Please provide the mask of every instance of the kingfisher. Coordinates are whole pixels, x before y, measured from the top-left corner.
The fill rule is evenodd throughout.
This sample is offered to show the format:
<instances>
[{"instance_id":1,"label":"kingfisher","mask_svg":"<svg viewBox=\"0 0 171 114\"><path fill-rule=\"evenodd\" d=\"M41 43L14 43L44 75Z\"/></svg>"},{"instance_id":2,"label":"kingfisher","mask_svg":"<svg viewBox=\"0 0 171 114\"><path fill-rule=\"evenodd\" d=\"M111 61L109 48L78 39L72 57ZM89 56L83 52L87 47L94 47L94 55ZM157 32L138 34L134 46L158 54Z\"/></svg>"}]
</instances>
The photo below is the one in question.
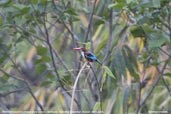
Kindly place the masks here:
<instances>
[{"instance_id":1,"label":"kingfisher","mask_svg":"<svg viewBox=\"0 0 171 114\"><path fill-rule=\"evenodd\" d=\"M77 47L79 48L73 48L73 50L77 50L81 51L81 54L83 58L84 58L89 62L98 62L101 66L102 64L93 53L89 51L82 47Z\"/></svg>"}]
</instances>

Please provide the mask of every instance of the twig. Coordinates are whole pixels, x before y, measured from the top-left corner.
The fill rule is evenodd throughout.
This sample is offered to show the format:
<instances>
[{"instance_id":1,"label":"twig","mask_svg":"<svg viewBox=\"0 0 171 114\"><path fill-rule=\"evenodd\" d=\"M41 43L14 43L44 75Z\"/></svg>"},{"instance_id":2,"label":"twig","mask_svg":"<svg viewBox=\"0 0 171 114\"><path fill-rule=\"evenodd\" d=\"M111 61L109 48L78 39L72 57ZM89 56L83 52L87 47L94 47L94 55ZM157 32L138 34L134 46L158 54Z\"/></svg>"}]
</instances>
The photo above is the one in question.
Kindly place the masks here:
<instances>
[{"instance_id":1,"label":"twig","mask_svg":"<svg viewBox=\"0 0 171 114\"><path fill-rule=\"evenodd\" d=\"M75 33L74 34L63 20L62 21L62 22L64 26L71 35L72 39L75 40L76 40L75 36L76 37L78 38Z\"/></svg>"},{"instance_id":2,"label":"twig","mask_svg":"<svg viewBox=\"0 0 171 114\"><path fill-rule=\"evenodd\" d=\"M15 24L16 25L8 25L13 27L16 28L17 28L28 34L29 34L41 41L45 42L47 40L42 39L38 36L37 35L30 32L19 26Z\"/></svg>"},{"instance_id":3,"label":"twig","mask_svg":"<svg viewBox=\"0 0 171 114\"><path fill-rule=\"evenodd\" d=\"M170 32L171 30L170 26L161 19L160 20L160 21Z\"/></svg>"},{"instance_id":4,"label":"twig","mask_svg":"<svg viewBox=\"0 0 171 114\"><path fill-rule=\"evenodd\" d=\"M171 98L171 90L167 84L163 76L162 75L162 80Z\"/></svg>"},{"instance_id":5,"label":"twig","mask_svg":"<svg viewBox=\"0 0 171 114\"><path fill-rule=\"evenodd\" d=\"M94 77L96 81L98 87L99 93L99 99L101 111L102 111L102 105L101 92L101 88L99 83L95 72L91 64L89 64L92 71L93 71Z\"/></svg>"},{"instance_id":6,"label":"twig","mask_svg":"<svg viewBox=\"0 0 171 114\"><path fill-rule=\"evenodd\" d=\"M55 49L52 47L53 49L53 51L55 55L58 59L60 62L60 64L61 62L64 68L68 73L69 74L73 77L73 73L71 73L71 72L65 64L64 62Z\"/></svg>"},{"instance_id":7,"label":"twig","mask_svg":"<svg viewBox=\"0 0 171 114\"><path fill-rule=\"evenodd\" d=\"M93 5L93 9L90 17L87 31L85 37L85 42L87 42L89 33L90 31L93 19L94 11L95 13L95 8L97 0L95 0Z\"/></svg>"},{"instance_id":8,"label":"twig","mask_svg":"<svg viewBox=\"0 0 171 114\"><path fill-rule=\"evenodd\" d=\"M67 67L61 58L53 47L52 48L54 53L57 58L59 59L60 63L62 63L62 64L67 72L72 76L74 75L69 71ZM43 35L44 35L43 31L37 22L35 18L33 18L37 24L39 29ZM31 4L32 8L36 11L33 5L34 4ZM54 25L52 23L48 22L49 23L52 25ZM47 37L47 32L46 35ZM46 43L47 43L47 42L46 41Z\"/></svg>"},{"instance_id":9,"label":"twig","mask_svg":"<svg viewBox=\"0 0 171 114\"><path fill-rule=\"evenodd\" d=\"M108 61L106 60L110 60L108 58L110 53L111 43L112 45L113 31L113 10L111 7L109 17L110 17L109 20L109 36L108 40L105 51L105 56L103 61L105 62L105 60L107 64Z\"/></svg>"},{"instance_id":10,"label":"twig","mask_svg":"<svg viewBox=\"0 0 171 114\"><path fill-rule=\"evenodd\" d=\"M85 94L84 95L83 91L80 91L83 96L84 97L86 102L87 102L87 106L88 106L90 110L91 108L91 104L90 106L91 102L90 100L89 102L89 100Z\"/></svg>"},{"instance_id":11,"label":"twig","mask_svg":"<svg viewBox=\"0 0 171 114\"><path fill-rule=\"evenodd\" d=\"M44 112L44 108L43 107L39 102L33 93L31 88L28 82L24 79L17 77L15 77L9 74L2 69L0 69L1 72L13 78L14 79L15 79L22 82L26 85L29 90L29 92L35 101L37 105L38 105L42 112L43 110ZM14 68L21 74L25 74L21 71L20 70L17 66L17 65L10 56L6 53L5 54L6 50L2 48L4 52L5 56L6 54L7 56L10 60L14 66Z\"/></svg>"},{"instance_id":12,"label":"twig","mask_svg":"<svg viewBox=\"0 0 171 114\"><path fill-rule=\"evenodd\" d=\"M162 52L168 56L171 56L171 55L161 48L159 46L159 48Z\"/></svg>"},{"instance_id":13,"label":"twig","mask_svg":"<svg viewBox=\"0 0 171 114\"><path fill-rule=\"evenodd\" d=\"M70 34L73 42L73 46L77 46L78 48L77 38L79 37L71 30L72 28L71 26L71 29L69 28L63 19L61 19L61 23L62 22L64 26ZM74 59L75 57L74 61L75 65L74 68L77 69L77 65L78 61L77 62L78 58L77 60L77 54L78 53L74 52ZM58 9L55 4L55 1L53 0L52 1L53 4L55 9L61 13L64 13L59 10ZM80 65L79 63L78 69L80 69L79 65L80 67ZM59 14L55 12L57 16L58 14L59 16ZM75 76L77 73L78 72L75 72ZM65 6L65 8L66 8L66 7ZM70 23L71 25L71 22Z\"/></svg>"},{"instance_id":14,"label":"twig","mask_svg":"<svg viewBox=\"0 0 171 114\"><path fill-rule=\"evenodd\" d=\"M0 97L5 97L11 94L22 91L25 91L25 89L17 89L19 90L15 90L5 93L1 94L3 93L0 93Z\"/></svg>"},{"instance_id":15,"label":"twig","mask_svg":"<svg viewBox=\"0 0 171 114\"><path fill-rule=\"evenodd\" d=\"M43 36L45 36L45 35L39 24L36 19L34 15L32 13L33 19L36 23L39 29ZM32 8L36 13L36 10L32 3L30 2Z\"/></svg>"},{"instance_id":16,"label":"twig","mask_svg":"<svg viewBox=\"0 0 171 114\"><path fill-rule=\"evenodd\" d=\"M57 80L58 82L59 80L59 83L62 89L66 91L67 91L62 82L60 79L59 72L58 74L56 63L55 65L55 61L53 53L53 48L50 42L50 40L48 32L46 25L45 21L46 22L44 17L44 23L43 24L45 31L46 36L47 44L48 45L51 57L53 66L56 74ZM76 100L75 98L74 100L76 103L78 107L80 107L77 101ZM66 93L70 96L72 95L70 93Z\"/></svg>"},{"instance_id":17,"label":"twig","mask_svg":"<svg viewBox=\"0 0 171 114\"><path fill-rule=\"evenodd\" d=\"M72 21L69 21L70 27L71 28L68 27L64 20L62 20L62 22L65 27L71 35L72 41L73 46L75 47L76 45L78 48L77 38L78 38L74 32L73 31L73 26ZM77 54L74 50L74 67L75 69L79 69L80 71L80 66L81 66L79 62L78 64L78 59ZM77 92L77 102L79 103L79 107L78 107L81 112L82 108L81 110L80 96L80 92ZM74 74L73 78L77 78L75 77L78 73L79 72L74 72L75 76ZM81 89L80 88L79 86L80 86L78 82L76 89L77 87L77 89Z\"/></svg>"},{"instance_id":18,"label":"twig","mask_svg":"<svg viewBox=\"0 0 171 114\"><path fill-rule=\"evenodd\" d=\"M74 102L72 101L74 101L75 93L77 85L79 78L80 77L83 70L86 66L87 64L87 63L86 61L80 70L76 78L73 88L72 96L71 101L70 110L70 114L74 113L72 112L73 110L73 106Z\"/></svg>"},{"instance_id":19,"label":"twig","mask_svg":"<svg viewBox=\"0 0 171 114\"><path fill-rule=\"evenodd\" d=\"M111 114L113 109L113 107L115 103L117 97L116 96L118 92L118 88L116 91L113 91L112 95L108 100L108 101L107 105L105 109L106 109L105 114Z\"/></svg>"},{"instance_id":20,"label":"twig","mask_svg":"<svg viewBox=\"0 0 171 114\"><path fill-rule=\"evenodd\" d=\"M39 102L32 91L30 86L28 82L25 80L18 77L13 76L10 74L6 72L2 69L0 69L0 71L6 75L7 75L14 79L22 82L26 85L29 90L29 92L35 101L38 106L41 110L42 111L44 111L44 108L43 107ZM16 69L20 70L17 68L16 68Z\"/></svg>"},{"instance_id":21,"label":"twig","mask_svg":"<svg viewBox=\"0 0 171 114\"><path fill-rule=\"evenodd\" d=\"M138 95L138 101L137 102L138 106L136 107L138 107L135 112L135 114L138 114L139 111L141 106L141 93L142 87L141 86L141 82L139 82L139 87L138 92L139 90Z\"/></svg>"},{"instance_id":22,"label":"twig","mask_svg":"<svg viewBox=\"0 0 171 114\"><path fill-rule=\"evenodd\" d=\"M163 83L167 90L171 98L171 91L165 80L163 76L161 77L163 82ZM158 72L160 72L159 68L157 67Z\"/></svg>"},{"instance_id":23,"label":"twig","mask_svg":"<svg viewBox=\"0 0 171 114\"><path fill-rule=\"evenodd\" d=\"M29 92L35 101L37 105L38 105L42 112L43 111L44 111L43 107L38 100L32 91L32 90L28 82L25 81L25 83L27 86Z\"/></svg>"},{"instance_id":24,"label":"twig","mask_svg":"<svg viewBox=\"0 0 171 114\"><path fill-rule=\"evenodd\" d=\"M64 87L60 79L59 72L58 74L56 63L55 65L55 61L53 53L53 49L51 44L49 35L48 30L46 24L46 20L44 15L43 20L43 26L45 31L46 37L45 35L46 39L46 42L49 48L51 58L52 62L52 64L54 68L56 74L57 80L58 80L61 87L64 88Z\"/></svg>"},{"instance_id":25,"label":"twig","mask_svg":"<svg viewBox=\"0 0 171 114\"><path fill-rule=\"evenodd\" d=\"M57 82L58 80L61 87L64 91L68 91L67 90L64 86L61 80L60 79L59 72L58 74L56 63L55 65L55 61L53 53L53 49L52 44L51 44L49 35L48 30L46 26L46 20L44 15L43 20L43 25L45 32L46 37L45 35L46 39L46 42L49 48L50 54L52 60L52 64L54 68L57 79ZM74 100L75 102L79 108L80 108L79 104L75 98ZM70 93L67 92L67 94L71 97L72 97ZM52 0L52 1L55 6L54 1L54 0ZM56 6L55 7L56 9ZM46 11L46 8L45 9Z\"/></svg>"},{"instance_id":26,"label":"twig","mask_svg":"<svg viewBox=\"0 0 171 114\"><path fill-rule=\"evenodd\" d=\"M135 114L139 114L138 113L140 109L145 103L152 93L153 91L160 79L163 75L165 69L168 63L168 59L169 61L171 57L170 55L167 60L164 64L160 72L159 73L159 74L153 84L151 89L147 95L141 103L141 104L137 106L135 113Z\"/></svg>"}]
</instances>

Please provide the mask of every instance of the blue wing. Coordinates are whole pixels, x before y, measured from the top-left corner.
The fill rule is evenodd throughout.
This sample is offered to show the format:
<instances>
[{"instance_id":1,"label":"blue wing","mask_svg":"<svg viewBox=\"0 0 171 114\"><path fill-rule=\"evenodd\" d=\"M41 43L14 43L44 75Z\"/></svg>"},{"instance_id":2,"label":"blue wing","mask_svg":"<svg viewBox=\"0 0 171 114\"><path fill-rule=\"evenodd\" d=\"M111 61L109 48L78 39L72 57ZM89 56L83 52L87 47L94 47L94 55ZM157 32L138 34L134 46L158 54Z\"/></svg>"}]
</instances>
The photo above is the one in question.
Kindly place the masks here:
<instances>
[{"instance_id":1,"label":"blue wing","mask_svg":"<svg viewBox=\"0 0 171 114\"><path fill-rule=\"evenodd\" d=\"M86 56L87 58L93 60L91 61L96 61L98 59L96 57L93 53L89 52L85 54L87 55Z\"/></svg>"},{"instance_id":2,"label":"blue wing","mask_svg":"<svg viewBox=\"0 0 171 114\"><path fill-rule=\"evenodd\" d=\"M95 61L102 65L102 64L96 57L93 53L89 52L88 52L86 53L85 54L85 58L90 62L94 62Z\"/></svg>"}]
</instances>

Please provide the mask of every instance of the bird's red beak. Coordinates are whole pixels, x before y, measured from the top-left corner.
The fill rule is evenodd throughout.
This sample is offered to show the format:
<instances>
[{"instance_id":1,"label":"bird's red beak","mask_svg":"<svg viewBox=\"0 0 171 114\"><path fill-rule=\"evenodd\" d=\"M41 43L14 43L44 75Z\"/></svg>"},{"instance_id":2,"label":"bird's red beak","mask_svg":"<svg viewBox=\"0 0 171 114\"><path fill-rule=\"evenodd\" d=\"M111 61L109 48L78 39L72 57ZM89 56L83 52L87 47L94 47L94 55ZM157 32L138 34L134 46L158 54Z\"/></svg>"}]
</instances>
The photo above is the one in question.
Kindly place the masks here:
<instances>
[{"instance_id":1,"label":"bird's red beak","mask_svg":"<svg viewBox=\"0 0 171 114\"><path fill-rule=\"evenodd\" d=\"M79 47L77 48L73 48L73 50L81 50L83 48Z\"/></svg>"}]
</instances>

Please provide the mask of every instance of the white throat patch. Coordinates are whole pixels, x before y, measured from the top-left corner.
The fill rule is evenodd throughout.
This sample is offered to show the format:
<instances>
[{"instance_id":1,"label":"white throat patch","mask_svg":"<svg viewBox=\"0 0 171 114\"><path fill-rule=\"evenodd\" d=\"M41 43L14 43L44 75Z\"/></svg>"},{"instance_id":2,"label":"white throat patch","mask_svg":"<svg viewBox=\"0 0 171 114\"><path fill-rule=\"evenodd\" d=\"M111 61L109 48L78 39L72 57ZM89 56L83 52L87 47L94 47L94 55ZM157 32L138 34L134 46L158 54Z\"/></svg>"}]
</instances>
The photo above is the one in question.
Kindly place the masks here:
<instances>
[{"instance_id":1,"label":"white throat patch","mask_svg":"<svg viewBox=\"0 0 171 114\"><path fill-rule=\"evenodd\" d=\"M83 51L81 51L81 54L84 59L85 57L85 55Z\"/></svg>"}]
</instances>

